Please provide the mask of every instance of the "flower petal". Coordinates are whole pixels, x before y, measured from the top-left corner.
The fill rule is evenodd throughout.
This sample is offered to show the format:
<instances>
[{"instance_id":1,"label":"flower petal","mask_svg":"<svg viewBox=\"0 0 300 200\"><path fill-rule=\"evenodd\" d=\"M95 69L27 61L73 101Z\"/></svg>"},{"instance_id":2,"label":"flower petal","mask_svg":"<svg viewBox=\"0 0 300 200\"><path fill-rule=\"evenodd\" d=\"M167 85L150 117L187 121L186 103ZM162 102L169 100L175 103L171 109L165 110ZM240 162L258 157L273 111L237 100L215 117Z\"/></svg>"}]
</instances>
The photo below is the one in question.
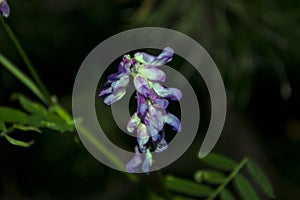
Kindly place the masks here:
<instances>
[{"instance_id":1,"label":"flower petal","mask_svg":"<svg viewBox=\"0 0 300 200\"><path fill-rule=\"evenodd\" d=\"M174 56L174 50L172 48L168 47L167 47L162 50L162 51L157 57L154 62L150 63L154 66L160 66L165 64L171 61L172 59L173 54Z\"/></svg>"},{"instance_id":2,"label":"flower petal","mask_svg":"<svg viewBox=\"0 0 300 200\"><path fill-rule=\"evenodd\" d=\"M4 17L8 17L10 14L10 8L8 4L7 0L2 0L0 4L0 11Z\"/></svg>"},{"instance_id":3,"label":"flower petal","mask_svg":"<svg viewBox=\"0 0 300 200\"><path fill-rule=\"evenodd\" d=\"M165 133L163 132L158 144L156 145L155 150L156 153L160 153L166 150L168 147L167 141L165 139Z\"/></svg>"},{"instance_id":4,"label":"flower petal","mask_svg":"<svg viewBox=\"0 0 300 200\"><path fill-rule=\"evenodd\" d=\"M159 139L159 130L156 129L151 121L151 119L149 114L148 112L144 119L144 122L147 128L147 129L149 136L151 136L152 141L155 142Z\"/></svg>"},{"instance_id":5,"label":"flower petal","mask_svg":"<svg viewBox=\"0 0 300 200\"><path fill-rule=\"evenodd\" d=\"M150 168L152 165L152 155L149 149L147 149L145 159L142 165L142 169L145 173L149 173L150 169Z\"/></svg>"},{"instance_id":6,"label":"flower petal","mask_svg":"<svg viewBox=\"0 0 300 200\"><path fill-rule=\"evenodd\" d=\"M141 151L141 152L145 152L146 150L146 146L145 146L149 140L149 135L147 133L147 129L145 125L145 124L142 123L138 126L137 131L137 141L139 145L139 147Z\"/></svg>"},{"instance_id":7,"label":"flower petal","mask_svg":"<svg viewBox=\"0 0 300 200\"><path fill-rule=\"evenodd\" d=\"M152 89L150 95L150 99L153 105L157 106L163 109L166 109L167 108L169 104L168 100L164 99L159 97L156 92Z\"/></svg>"},{"instance_id":8,"label":"flower petal","mask_svg":"<svg viewBox=\"0 0 300 200\"><path fill-rule=\"evenodd\" d=\"M182 93L179 89L173 88L169 88L165 87L158 83L153 83L152 86L155 91L159 96L164 98L168 98L172 100L180 100L182 97Z\"/></svg>"},{"instance_id":9,"label":"flower petal","mask_svg":"<svg viewBox=\"0 0 300 200\"><path fill-rule=\"evenodd\" d=\"M129 82L129 75L123 75L119 80L112 82L111 87L114 89L123 87L127 87L127 86Z\"/></svg>"},{"instance_id":10,"label":"flower petal","mask_svg":"<svg viewBox=\"0 0 300 200\"><path fill-rule=\"evenodd\" d=\"M126 88L119 88L115 90L113 90L113 93L104 98L104 103L108 105L110 105L121 99L125 94L126 92Z\"/></svg>"},{"instance_id":11,"label":"flower petal","mask_svg":"<svg viewBox=\"0 0 300 200\"><path fill-rule=\"evenodd\" d=\"M162 50L162 51L157 57L143 52L139 52L134 55L134 58L138 61L143 64L150 64L150 65L155 67L163 65L172 60L172 57L174 53L174 51L172 48L168 47L167 47Z\"/></svg>"},{"instance_id":12,"label":"flower petal","mask_svg":"<svg viewBox=\"0 0 300 200\"><path fill-rule=\"evenodd\" d=\"M135 148L135 152L136 152L134 157L126 164L126 168L129 173L133 173L137 171L139 166L141 165L142 161L142 155L138 152L138 148L136 146Z\"/></svg>"},{"instance_id":13,"label":"flower petal","mask_svg":"<svg viewBox=\"0 0 300 200\"><path fill-rule=\"evenodd\" d=\"M112 91L112 87L107 87L109 88L106 88L100 91L100 94L99 92L98 97L101 97L112 93L113 89Z\"/></svg>"},{"instance_id":14,"label":"flower petal","mask_svg":"<svg viewBox=\"0 0 300 200\"><path fill-rule=\"evenodd\" d=\"M149 66L143 66L145 67L140 67L139 71L139 75L140 74L148 79L152 81L160 82L164 82L166 79L166 74L161 70L157 68Z\"/></svg>"},{"instance_id":15,"label":"flower petal","mask_svg":"<svg viewBox=\"0 0 300 200\"><path fill-rule=\"evenodd\" d=\"M149 110L150 121L153 126L159 131L162 130L162 129L164 125L163 112L162 114L163 110L155 107L151 105L150 105L148 110Z\"/></svg>"},{"instance_id":16,"label":"flower petal","mask_svg":"<svg viewBox=\"0 0 300 200\"><path fill-rule=\"evenodd\" d=\"M164 122L170 125L171 127L172 125L173 130L179 132L181 132L181 123L179 119L177 117L170 113L168 113L168 114L164 116Z\"/></svg>"},{"instance_id":17,"label":"flower petal","mask_svg":"<svg viewBox=\"0 0 300 200\"><path fill-rule=\"evenodd\" d=\"M127 125L127 129L129 132L133 132L135 128L137 128L141 120L140 119L137 114L137 112L135 112L130 118Z\"/></svg>"},{"instance_id":18,"label":"flower petal","mask_svg":"<svg viewBox=\"0 0 300 200\"><path fill-rule=\"evenodd\" d=\"M138 116L141 116L139 117L144 118L147 112L148 108L148 106L147 101L143 95L140 95L138 92L137 97L137 110Z\"/></svg>"},{"instance_id":19,"label":"flower petal","mask_svg":"<svg viewBox=\"0 0 300 200\"><path fill-rule=\"evenodd\" d=\"M145 78L141 76L137 75L134 79L134 83L135 87L138 92L146 97L148 97L150 94L150 88L149 83L146 78Z\"/></svg>"}]
</instances>

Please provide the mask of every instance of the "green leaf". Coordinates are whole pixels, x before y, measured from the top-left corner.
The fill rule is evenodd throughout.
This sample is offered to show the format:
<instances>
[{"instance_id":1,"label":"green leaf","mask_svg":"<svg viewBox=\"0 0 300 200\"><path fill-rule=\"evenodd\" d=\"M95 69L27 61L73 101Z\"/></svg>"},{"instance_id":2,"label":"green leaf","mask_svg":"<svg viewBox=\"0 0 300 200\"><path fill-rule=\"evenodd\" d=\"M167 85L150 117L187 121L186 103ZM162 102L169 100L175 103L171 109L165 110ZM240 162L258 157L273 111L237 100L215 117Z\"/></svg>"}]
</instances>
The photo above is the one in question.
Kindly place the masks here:
<instances>
[{"instance_id":1,"label":"green leaf","mask_svg":"<svg viewBox=\"0 0 300 200\"><path fill-rule=\"evenodd\" d=\"M234 169L237 164L237 162L227 157L214 153L210 153L205 157L200 160L209 166L214 167L214 168L226 171L230 171L230 170Z\"/></svg>"},{"instance_id":2,"label":"green leaf","mask_svg":"<svg viewBox=\"0 0 300 200\"><path fill-rule=\"evenodd\" d=\"M35 84L27 75L20 70L11 62L5 57L1 54L0 55L0 63L10 72L17 78L26 86L38 97L45 103L47 102L47 99Z\"/></svg>"},{"instance_id":3,"label":"green leaf","mask_svg":"<svg viewBox=\"0 0 300 200\"><path fill-rule=\"evenodd\" d=\"M47 115L47 111L48 112L44 106L38 103L32 101L25 97L26 96L20 95L19 97L19 101L21 105L24 109L30 113L42 115L41 116Z\"/></svg>"},{"instance_id":4,"label":"green leaf","mask_svg":"<svg viewBox=\"0 0 300 200\"><path fill-rule=\"evenodd\" d=\"M62 132L69 131L73 131L73 126L71 126L69 125L60 118L57 116L50 113L50 114L44 116L46 117L42 117L39 115L32 115L28 117L28 119L27 124L34 127L41 128L48 128L53 130Z\"/></svg>"},{"instance_id":5,"label":"green leaf","mask_svg":"<svg viewBox=\"0 0 300 200\"><path fill-rule=\"evenodd\" d=\"M5 107L0 107L0 121L12 123L26 123L28 115L23 112L19 110L13 108Z\"/></svg>"},{"instance_id":6,"label":"green leaf","mask_svg":"<svg viewBox=\"0 0 300 200\"><path fill-rule=\"evenodd\" d=\"M230 191L231 190L229 190L225 188L221 191L220 196L220 200L235 200L235 199L233 195Z\"/></svg>"},{"instance_id":7,"label":"green leaf","mask_svg":"<svg viewBox=\"0 0 300 200\"><path fill-rule=\"evenodd\" d=\"M197 183L198 182L205 181L210 184L219 184L223 182L226 178L226 176L222 173L217 171L209 170L200 170L195 173L194 177Z\"/></svg>"},{"instance_id":8,"label":"green leaf","mask_svg":"<svg viewBox=\"0 0 300 200\"><path fill-rule=\"evenodd\" d=\"M171 176L167 176L166 179L166 186L171 190L179 193L193 196L198 197L205 197L209 196L212 191L213 191L209 186L203 185L198 184L186 179L179 178Z\"/></svg>"},{"instance_id":9,"label":"green leaf","mask_svg":"<svg viewBox=\"0 0 300 200\"><path fill-rule=\"evenodd\" d=\"M14 139L9 136L5 134L2 135L8 140L6 141L10 142L12 144L17 146L26 147L26 148L29 147L34 144L34 141L26 142Z\"/></svg>"},{"instance_id":10,"label":"green leaf","mask_svg":"<svg viewBox=\"0 0 300 200\"><path fill-rule=\"evenodd\" d=\"M0 121L0 131L2 131L6 129L5 123L2 121Z\"/></svg>"},{"instance_id":11,"label":"green leaf","mask_svg":"<svg viewBox=\"0 0 300 200\"><path fill-rule=\"evenodd\" d=\"M73 124L73 119L70 115L64 108L59 105L55 105L49 108L52 110L54 110L57 114L59 116L69 124Z\"/></svg>"},{"instance_id":12,"label":"green leaf","mask_svg":"<svg viewBox=\"0 0 300 200\"><path fill-rule=\"evenodd\" d=\"M254 189L247 179L242 175L241 174L237 174L233 181L236 188L239 192L243 198L245 200L259 200L259 198L256 193Z\"/></svg>"},{"instance_id":13,"label":"green leaf","mask_svg":"<svg viewBox=\"0 0 300 200\"><path fill-rule=\"evenodd\" d=\"M253 178L260 187L264 193L270 197L271 198L275 198L274 190L273 189L272 185L270 181L266 175L256 162L252 160L249 160L247 163L247 169Z\"/></svg>"}]
</instances>

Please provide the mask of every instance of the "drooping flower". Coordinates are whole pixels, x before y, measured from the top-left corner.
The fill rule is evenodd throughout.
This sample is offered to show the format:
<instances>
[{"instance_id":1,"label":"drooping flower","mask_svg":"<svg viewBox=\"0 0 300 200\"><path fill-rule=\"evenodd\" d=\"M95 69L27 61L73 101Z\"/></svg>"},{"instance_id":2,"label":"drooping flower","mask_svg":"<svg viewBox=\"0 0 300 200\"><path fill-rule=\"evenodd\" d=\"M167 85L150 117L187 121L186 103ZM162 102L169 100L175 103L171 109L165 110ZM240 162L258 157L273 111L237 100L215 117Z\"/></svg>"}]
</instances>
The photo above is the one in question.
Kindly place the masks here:
<instances>
[{"instance_id":1,"label":"drooping flower","mask_svg":"<svg viewBox=\"0 0 300 200\"><path fill-rule=\"evenodd\" d=\"M10 14L10 8L8 4L7 0L0 0L0 11L4 17L8 17Z\"/></svg>"},{"instance_id":2,"label":"drooping flower","mask_svg":"<svg viewBox=\"0 0 300 200\"><path fill-rule=\"evenodd\" d=\"M104 89L100 91L98 97L106 96L104 100L104 104L110 105L119 100L125 95L127 86L128 86L129 80L130 68L131 64L131 60L129 55L124 55L123 60L119 65L119 67L118 72L109 76L107 81L104 85Z\"/></svg>"},{"instance_id":3,"label":"drooping flower","mask_svg":"<svg viewBox=\"0 0 300 200\"><path fill-rule=\"evenodd\" d=\"M136 90L137 104L137 110L130 118L127 125L127 130L132 133L136 128L137 132L137 140L138 146L135 147L135 156L127 163L126 168L128 172L132 173L136 172L142 163L142 169L145 173L149 172L152 165L152 158L151 149L157 153L161 153L168 148L168 144L165 138L164 126L167 124L171 126L174 131L179 132L181 131L181 123L179 119L168 111L169 100L178 101L182 98L182 92L176 88L169 88L161 84L166 80L166 75L159 67L171 61L175 50L167 46L158 56L155 56L142 52L135 53L133 59L128 55L124 56L117 73L108 76L108 80L104 85L104 89L99 92L99 97L105 96L104 103L110 105L120 99L125 95L127 86L129 81L129 75L132 75L134 79L134 85ZM152 146L148 143L153 142Z\"/></svg>"}]
</instances>

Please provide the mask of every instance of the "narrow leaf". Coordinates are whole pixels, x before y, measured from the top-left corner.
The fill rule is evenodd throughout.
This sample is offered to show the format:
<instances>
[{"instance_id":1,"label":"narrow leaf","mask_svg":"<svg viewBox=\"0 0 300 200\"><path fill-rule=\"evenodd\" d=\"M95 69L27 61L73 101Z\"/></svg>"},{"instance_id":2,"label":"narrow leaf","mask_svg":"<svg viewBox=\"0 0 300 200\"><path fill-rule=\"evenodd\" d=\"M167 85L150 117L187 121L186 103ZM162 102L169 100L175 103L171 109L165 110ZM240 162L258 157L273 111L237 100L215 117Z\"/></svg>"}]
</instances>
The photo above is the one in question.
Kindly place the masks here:
<instances>
[{"instance_id":1,"label":"narrow leaf","mask_svg":"<svg viewBox=\"0 0 300 200\"><path fill-rule=\"evenodd\" d=\"M205 197L209 196L212 191L212 190L209 186L195 183L189 180L175 177L171 176L168 176L166 179L166 186L171 190L179 193L193 196L198 197Z\"/></svg>"},{"instance_id":2,"label":"narrow leaf","mask_svg":"<svg viewBox=\"0 0 300 200\"><path fill-rule=\"evenodd\" d=\"M221 170L228 171L232 170L237 164L237 162L227 157L214 153L210 153L205 157L200 160L209 166L216 168Z\"/></svg>"},{"instance_id":3,"label":"narrow leaf","mask_svg":"<svg viewBox=\"0 0 300 200\"><path fill-rule=\"evenodd\" d=\"M38 97L45 103L47 102L46 98L43 94L31 79L24 73L20 70L11 62L1 54L0 55L0 63L10 72L26 86Z\"/></svg>"},{"instance_id":4,"label":"narrow leaf","mask_svg":"<svg viewBox=\"0 0 300 200\"><path fill-rule=\"evenodd\" d=\"M19 96L19 101L22 107L27 111L31 113L36 114L42 115L42 116L47 114L47 112L46 108L42 105L36 102L30 100L26 97L22 95Z\"/></svg>"},{"instance_id":5,"label":"narrow leaf","mask_svg":"<svg viewBox=\"0 0 300 200\"><path fill-rule=\"evenodd\" d=\"M233 195L230 191L231 190L229 190L225 188L221 191L220 196L220 200L235 200L235 199Z\"/></svg>"},{"instance_id":6,"label":"narrow leaf","mask_svg":"<svg viewBox=\"0 0 300 200\"><path fill-rule=\"evenodd\" d=\"M237 174L233 181L236 188L243 198L245 200L259 200L259 198L256 193L254 189L247 179L242 175L241 174Z\"/></svg>"},{"instance_id":7,"label":"narrow leaf","mask_svg":"<svg viewBox=\"0 0 300 200\"><path fill-rule=\"evenodd\" d=\"M219 184L223 182L226 178L226 177L223 173L216 171L210 170L206 170L204 171L198 171L198 173L201 172L202 174L202 179L208 183L211 184Z\"/></svg>"},{"instance_id":8,"label":"narrow leaf","mask_svg":"<svg viewBox=\"0 0 300 200\"><path fill-rule=\"evenodd\" d=\"M0 121L12 123L25 123L27 120L27 114L19 110L13 108L5 107L0 107Z\"/></svg>"},{"instance_id":9,"label":"narrow leaf","mask_svg":"<svg viewBox=\"0 0 300 200\"><path fill-rule=\"evenodd\" d=\"M273 188L271 183L267 176L263 171L259 165L254 161L253 160L249 160L247 163L247 169L251 175L258 185L266 195L271 198L275 198L275 196Z\"/></svg>"},{"instance_id":10,"label":"narrow leaf","mask_svg":"<svg viewBox=\"0 0 300 200\"><path fill-rule=\"evenodd\" d=\"M7 140L7 141L14 145L23 147L27 147L25 148L29 147L34 144L34 141L26 142L14 139L9 136L5 134L3 135Z\"/></svg>"}]
</instances>

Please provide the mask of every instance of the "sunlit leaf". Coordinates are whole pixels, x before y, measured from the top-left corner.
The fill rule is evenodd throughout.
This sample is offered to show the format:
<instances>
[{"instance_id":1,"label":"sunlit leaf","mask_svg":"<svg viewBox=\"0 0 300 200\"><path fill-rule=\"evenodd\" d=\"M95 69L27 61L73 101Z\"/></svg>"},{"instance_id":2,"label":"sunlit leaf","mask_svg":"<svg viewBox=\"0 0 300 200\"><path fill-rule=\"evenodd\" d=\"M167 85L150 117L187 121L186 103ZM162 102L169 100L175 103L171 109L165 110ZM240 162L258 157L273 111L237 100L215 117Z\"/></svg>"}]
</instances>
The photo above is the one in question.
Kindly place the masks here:
<instances>
[{"instance_id":1,"label":"sunlit leaf","mask_svg":"<svg viewBox=\"0 0 300 200\"><path fill-rule=\"evenodd\" d=\"M259 200L259 198L256 193L254 189L247 179L242 175L241 174L237 174L233 181L236 188L243 198L245 200Z\"/></svg>"},{"instance_id":2,"label":"sunlit leaf","mask_svg":"<svg viewBox=\"0 0 300 200\"><path fill-rule=\"evenodd\" d=\"M252 160L249 160L246 165L248 170L253 178L260 187L264 192L266 194L271 198L275 198L275 196L273 188L271 183L266 175L256 162Z\"/></svg>"},{"instance_id":3,"label":"sunlit leaf","mask_svg":"<svg viewBox=\"0 0 300 200\"><path fill-rule=\"evenodd\" d=\"M225 188L221 191L220 196L220 200L235 200L235 199L233 195L230 191L231 190L229 190Z\"/></svg>"},{"instance_id":4,"label":"sunlit leaf","mask_svg":"<svg viewBox=\"0 0 300 200\"><path fill-rule=\"evenodd\" d=\"M212 191L213 191L209 186L201 184L198 184L189 180L175 177L171 176L168 176L166 179L166 184L167 188L171 190L179 193L193 196L198 197L205 197L209 196Z\"/></svg>"},{"instance_id":5,"label":"sunlit leaf","mask_svg":"<svg viewBox=\"0 0 300 200\"><path fill-rule=\"evenodd\" d=\"M9 136L5 134L2 135L7 139L7 141L14 145L24 147L29 147L34 144L34 141L26 142L14 139Z\"/></svg>"},{"instance_id":6,"label":"sunlit leaf","mask_svg":"<svg viewBox=\"0 0 300 200\"><path fill-rule=\"evenodd\" d=\"M219 184L223 182L226 178L226 176L222 173L217 171L209 170L200 170L195 173L194 177L196 181L197 182L201 182L202 180L208 183L213 184Z\"/></svg>"},{"instance_id":7,"label":"sunlit leaf","mask_svg":"<svg viewBox=\"0 0 300 200\"><path fill-rule=\"evenodd\" d=\"M38 115L33 115L28 117L28 119L27 124L34 127L41 128L48 128L53 130L62 132L69 131L73 131L73 126L71 126L69 125L60 118L59 117L52 114L50 114L44 117L44 118Z\"/></svg>"},{"instance_id":8,"label":"sunlit leaf","mask_svg":"<svg viewBox=\"0 0 300 200\"><path fill-rule=\"evenodd\" d=\"M0 107L0 121L12 123L25 123L27 121L27 117L29 117L25 113L19 110L13 108L5 107Z\"/></svg>"},{"instance_id":9,"label":"sunlit leaf","mask_svg":"<svg viewBox=\"0 0 300 200\"><path fill-rule=\"evenodd\" d=\"M210 153L205 157L200 160L209 166L216 168L221 170L228 171L232 170L237 164L237 162L227 157L214 153Z\"/></svg>"}]
</instances>

